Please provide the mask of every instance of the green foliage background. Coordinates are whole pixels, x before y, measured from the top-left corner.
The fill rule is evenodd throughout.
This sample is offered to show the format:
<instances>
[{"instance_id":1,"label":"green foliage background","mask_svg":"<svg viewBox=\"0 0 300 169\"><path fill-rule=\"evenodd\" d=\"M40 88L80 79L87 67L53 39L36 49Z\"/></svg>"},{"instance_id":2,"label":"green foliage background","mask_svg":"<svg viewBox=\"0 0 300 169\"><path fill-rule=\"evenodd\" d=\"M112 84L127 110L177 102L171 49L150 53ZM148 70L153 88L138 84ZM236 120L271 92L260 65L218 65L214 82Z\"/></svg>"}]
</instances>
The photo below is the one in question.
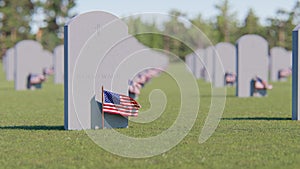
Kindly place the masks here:
<instances>
[{"instance_id":1,"label":"green foliage background","mask_svg":"<svg viewBox=\"0 0 300 169\"><path fill-rule=\"evenodd\" d=\"M33 39L41 42L45 49L52 51L56 45L63 44L63 25L77 13L71 11L76 5L76 0L0 0L0 57L2 57L6 50L14 46L19 41L25 39ZM261 25L259 18L253 9L249 9L248 13L243 21L238 21L236 17L236 12L231 10L230 1L224 0L215 5L218 14L214 17L207 19L203 18L200 10L199 15L193 18L189 18L190 22L204 33L213 45L219 42L229 42L234 44L238 38L245 34L257 34L262 36L269 42L270 48L276 46L280 46L290 50L292 45L292 30L296 24L300 23L300 2L296 1L294 7L288 11L280 9L275 13L273 17L268 18L265 25ZM149 47L168 51L178 56L183 59L186 55L192 51L191 48L202 48L212 44L207 41L199 39L199 31L197 31L189 25L185 25L179 18L186 18L187 15L178 10L174 9L168 13L172 17L162 23L151 22L143 20L141 17L133 16L125 19L128 25L130 33L135 36L141 42ZM165 36L166 34L173 35L184 38L184 42L175 38L169 36ZM138 34L145 31L161 32L161 34L154 33ZM38 29L34 33L32 29L37 27ZM188 41L191 44L184 44Z\"/></svg>"}]
</instances>

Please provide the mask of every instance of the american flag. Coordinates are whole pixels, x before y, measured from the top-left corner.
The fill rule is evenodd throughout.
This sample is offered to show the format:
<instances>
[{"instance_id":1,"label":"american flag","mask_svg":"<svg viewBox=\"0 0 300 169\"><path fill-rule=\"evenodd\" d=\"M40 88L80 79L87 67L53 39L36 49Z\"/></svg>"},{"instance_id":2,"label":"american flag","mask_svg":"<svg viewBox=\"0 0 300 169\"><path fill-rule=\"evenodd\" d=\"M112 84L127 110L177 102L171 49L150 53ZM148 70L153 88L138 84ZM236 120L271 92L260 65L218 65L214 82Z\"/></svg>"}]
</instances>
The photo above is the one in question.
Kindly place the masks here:
<instances>
[{"instance_id":1,"label":"american flag","mask_svg":"<svg viewBox=\"0 0 300 169\"><path fill-rule=\"evenodd\" d=\"M138 115L138 111L141 106L133 99L128 96L111 92L109 91L104 90L103 92L104 98L103 108L103 112L109 113L112 114L118 114L124 116L136 116Z\"/></svg>"}]
</instances>

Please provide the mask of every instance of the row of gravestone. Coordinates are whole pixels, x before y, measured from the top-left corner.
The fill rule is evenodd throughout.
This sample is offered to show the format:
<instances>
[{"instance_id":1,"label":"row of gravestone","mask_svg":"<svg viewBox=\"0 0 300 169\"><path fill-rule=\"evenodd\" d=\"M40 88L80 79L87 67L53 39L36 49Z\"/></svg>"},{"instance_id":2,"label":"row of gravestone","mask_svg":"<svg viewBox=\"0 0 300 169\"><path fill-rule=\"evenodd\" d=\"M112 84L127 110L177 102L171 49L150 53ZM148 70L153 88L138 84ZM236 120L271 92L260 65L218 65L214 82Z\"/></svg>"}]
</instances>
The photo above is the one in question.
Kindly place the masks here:
<instances>
[{"instance_id":1,"label":"row of gravestone","mask_svg":"<svg viewBox=\"0 0 300 169\"><path fill-rule=\"evenodd\" d=\"M31 40L25 40L18 43L12 48L7 51L4 57L4 69L7 74L7 80L14 80L16 90L22 90L26 89L26 81L29 74L33 73L38 74L42 74L43 69L54 64L55 78L56 83L63 78L64 80L64 114L65 120L64 125L67 130L94 129L102 126L106 128L123 128L128 126L128 118L117 114L109 114L105 113L105 121L103 126L101 114L102 99L101 88L125 95L129 95L129 81L135 81L139 75L155 70L161 72L168 66L169 62L168 56L162 53L146 47L137 41L136 38L128 34L128 27L121 19L109 13L100 11L93 11L76 16L67 23L64 28L64 45L57 47L54 51L54 58L50 52L46 52L39 43ZM57 71L63 72L60 76ZM152 77L158 74L154 73Z\"/></svg>"},{"instance_id":2,"label":"row of gravestone","mask_svg":"<svg viewBox=\"0 0 300 169\"><path fill-rule=\"evenodd\" d=\"M3 57L3 65L7 81L14 81L15 85L15 90L24 90L28 88L28 76L31 75L54 74L54 81L57 85L63 83L64 74L63 71L63 45L58 46L54 49L54 53L44 50L40 43L32 40L23 40L18 43L13 47L6 51ZM53 68L53 72L51 72Z\"/></svg>"},{"instance_id":3,"label":"row of gravestone","mask_svg":"<svg viewBox=\"0 0 300 169\"><path fill-rule=\"evenodd\" d=\"M211 46L205 49L198 49L193 53L186 56L186 64L196 78L203 78L206 82L211 82L214 87L225 87L228 83L232 85L236 83L237 87L236 94L239 97L248 97L253 95L253 87L251 83L255 77L258 77L266 82L268 81L269 71L271 81L277 81L291 74L291 70L292 62L291 63L292 56L291 52L287 51L283 48L277 47L272 48L269 53L267 40L257 35L244 35L237 41L236 46L225 42L219 43L215 46Z\"/></svg>"},{"instance_id":4,"label":"row of gravestone","mask_svg":"<svg viewBox=\"0 0 300 169\"><path fill-rule=\"evenodd\" d=\"M69 130L94 129L103 127L108 128L121 128L128 127L128 118L120 115L105 113L102 120L102 87L106 90L125 95L129 95L128 88L128 81L133 80L139 73L149 69L164 69L169 63L167 55L157 52L142 45L133 36L128 34L128 27L121 19L107 12L93 11L76 16L65 25L64 32L65 41L64 45L65 49L65 62L64 66L65 72L64 95L65 129ZM104 119L104 124L101 123Z\"/></svg>"}]
</instances>

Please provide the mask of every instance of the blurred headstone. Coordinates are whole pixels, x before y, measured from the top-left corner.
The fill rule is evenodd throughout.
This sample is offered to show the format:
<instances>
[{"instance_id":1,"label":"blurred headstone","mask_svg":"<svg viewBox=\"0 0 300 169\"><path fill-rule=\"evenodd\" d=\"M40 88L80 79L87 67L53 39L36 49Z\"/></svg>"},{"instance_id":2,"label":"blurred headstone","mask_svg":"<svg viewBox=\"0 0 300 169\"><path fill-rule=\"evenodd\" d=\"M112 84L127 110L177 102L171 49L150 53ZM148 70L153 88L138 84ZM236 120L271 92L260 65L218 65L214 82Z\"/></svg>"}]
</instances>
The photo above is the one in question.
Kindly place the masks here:
<instances>
[{"instance_id":1,"label":"blurred headstone","mask_svg":"<svg viewBox=\"0 0 300 169\"><path fill-rule=\"evenodd\" d=\"M57 46L54 50L53 60L54 72L54 83L57 84L63 84L64 82L64 45L61 45Z\"/></svg>"},{"instance_id":2,"label":"blurred headstone","mask_svg":"<svg viewBox=\"0 0 300 169\"><path fill-rule=\"evenodd\" d=\"M185 60L186 66L188 70L192 73L193 71L193 54L188 54L187 56L186 54Z\"/></svg>"},{"instance_id":3,"label":"blurred headstone","mask_svg":"<svg viewBox=\"0 0 300 169\"><path fill-rule=\"evenodd\" d=\"M54 59L53 53L47 50L44 50L44 56L43 54L42 59L43 65L41 65L45 68L53 68L53 57Z\"/></svg>"},{"instance_id":4,"label":"blurred headstone","mask_svg":"<svg viewBox=\"0 0 300 169\"><path fill-rule=\"evenodd\" d=\"M300 24L294 28L292 35L293 42L292 45L292 70L293 68L292 77L292 120L300 120L300 93L299 95L300 88L300 84L299 82L300 78L299 67L300 63L299 55L300 35L299 31L300 27Z\"/></svg>"},{"instance_id":5,"label":"blurred headstone","mask_svg":"<svg viewBox=\"0 0 300 169\"><path fill-rule=\"evenodd\" d=\"M18 42L15 46L14 50L15 58L15 75L14 79L15 85L15 90L26 90L27 88L27 79L29 74L42 74L43 72L43 62L42 57L44 56L44 52L43 48L40 43L37 42L32 40L25 40Z\"/></svg>"},{"instance_id":6,"label":"blurred headstone","mask_svg":"<svg viewBox=\"0 0 300 169\"><path fill-rule=\"evenodd\" d=\"M4 72L6 72L6 62L7 58L6 60L6 55L5 53L2 57L2 67Z\"/></svg>"},{"instance_id":7,"label":"blurred headstone","mask_svg":"<svg viewBox=\"0 0 300 169\"><path fill-rule=\"evenodd\" d=\"M292 57L290 52L286 51L284 48L280 47L273 47L270 51L270 75L271 81L277 81L281 79L280 73L284 71L289 71L289 70L291 67L291 61Z\"/></svg>"},{"instance_id":8,"label":"blurred headstone","mask_svg":"<svg viewBox=\"0 0 300 169\"><path fill-rule=\"evenodd\" d=\"M205 49L205 57L204 61L205 65L205 74L204 78L206 82L213 82L214 76L214 56L215 50L214 46L211 46Z\"/></svg>"},{"instance_id":9,"label":"blurred headstone","mask_svg":"<svg viewBox=\"0 0 300 169\"><path fill-rule=\"evenodd\" d=\"M231 44L226 42L221 42L223 43L218 43L215 47L216 53L215 51L214 64L215 64L214 69L215 73L214 74L214 87L223 87L227 84L226 83L225 75L230 76L228 75L236 76L236 50L235 46Z\"/></svg>"},{"instance_id":10,"label":"blurred headstone","mask_svg":"<svg viewBox=\"0 0 300 169\"><path fill-rule=\"evenodd\" d=\"M204 64L204 60L205 50L203 49L197 49L193 54L193 62L194 60L193 64L194 70L193 75L194 73L195 78L199 79L204 78L205 74L204 76L205 69Z\"/></svg>"},{"instance_id":11,"label":"blurred headstone","mask_svg":"<svg viewBox=\"0 0 300 169\"><path fill-rule=\"evenodd\" d=\"M14 79L14 56L15 58L14 53L14 48L11 48L7 50L5 54L5 62L6 76L6 80L11 81L15 80Z\"/></svg>"},{"instance_id":12,"label":"blurred headstone","mask_svg":"<svg viewBox=\"0 0 300 169\"><path fill-rule=\"evenodd\" d=\"M268 43L265 39L257 35L249 34L241 37L237 40L237 82L236 95L239 97L250 97L253 93L252 86L252 82L253 78L258 77L262 79L267 82L268 80Z\"/></svg>"}]
</instances>

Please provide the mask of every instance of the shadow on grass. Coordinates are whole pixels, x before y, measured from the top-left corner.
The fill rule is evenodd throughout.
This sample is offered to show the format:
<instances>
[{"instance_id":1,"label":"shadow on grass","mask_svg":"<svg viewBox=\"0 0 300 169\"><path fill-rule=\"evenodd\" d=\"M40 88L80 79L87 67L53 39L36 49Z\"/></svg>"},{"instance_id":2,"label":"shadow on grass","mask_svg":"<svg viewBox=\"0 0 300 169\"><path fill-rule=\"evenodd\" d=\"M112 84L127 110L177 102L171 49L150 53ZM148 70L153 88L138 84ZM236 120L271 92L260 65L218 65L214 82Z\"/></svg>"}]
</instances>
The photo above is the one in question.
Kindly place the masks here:
<instances>
[{"instance_id":1,"label":"shadow on grass","mask_svg":"<svg viewBox=\"0 0 300 169\"><path fill-rule=\"evenodd\" d=\"M262 120L269 121L284 120L293 120L290 118L274 117L237 117L235 118L222 118L222 120Z\"/></svg>"},{"instance_id":2,"label":"shadow on grass","mask_svg":"<svg viewBox=\"0 0 300 169\"><path fill-rule=\"evenodd\" d=\"M0 130L6 129L21 130L64 130L64 126L49 126L40 125L36 126L0 126Z\"/></svg>"}]
</instances>

